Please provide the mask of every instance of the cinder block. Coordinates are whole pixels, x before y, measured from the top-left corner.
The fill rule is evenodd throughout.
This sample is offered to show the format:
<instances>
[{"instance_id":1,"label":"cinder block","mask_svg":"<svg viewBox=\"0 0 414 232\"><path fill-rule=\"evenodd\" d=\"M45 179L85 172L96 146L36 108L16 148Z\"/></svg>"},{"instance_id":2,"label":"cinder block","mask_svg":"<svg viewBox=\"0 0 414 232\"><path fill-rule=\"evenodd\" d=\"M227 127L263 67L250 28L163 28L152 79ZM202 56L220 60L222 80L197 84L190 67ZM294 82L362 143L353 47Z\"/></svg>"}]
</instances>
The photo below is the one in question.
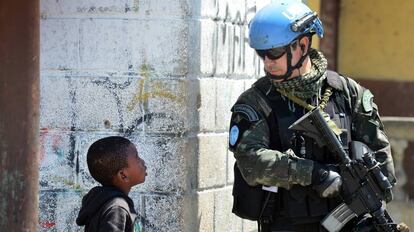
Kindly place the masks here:
<instances>
[{"instance_id":1,"label":"cinder block","mask_svg":"<svg viewBox=\"0 0 414 232\"><path fill-rule=\"evenodd\" d=\"M143 63L143 56L133 56L133 53L141 53L145 45L142 43L137 43L138 46L133 46L131 38L138 38L143 28L143 25L139 26L140 25L133 20L105 19L83 19L81 22L81 69L87 69L110 70L133 70L134 65L138 65Z\"/></svg>"},{"instance_id":2,"label":"cinder block","mask_svg":"<svg viewBox=\"0 0 414 232\"><path fill-rule=\"evenodd\" d=\"M233 31L234 26L230 24L220 22L216 22L214 34L215 34L215 39L214 37L213 43L215 46L215 51L213 65L214 63L213 70L215 76L222 76L227 75L231 72L234 48L233 45L234 34Z\"/></svg>"},{"instance_id":3,"label":"cinder block","mask_svg":"<svg viewBox=\"0 0 414 232\"><path fill-rule=\"evenodd\" d=\"M214 21L203 19L197 19L188 21L189 25L189 42L188 46L192 48L189 52L189 74L197 76L213 76L215 72L214 68L215 56L217 47L215 47L215 41L217 41L216 23Z\"/></svg>"},{"instance_id":4,"label":"cinder block","mask_svg":"<svg viewBox=\"0 0 414 232\"><path fill-rule=\"evenodd\" d=\"M246 9L245 7L246 7L245 1L231 0L225 0L221 1L217 1L217 4L218 18L224 21L233 23L234 24L239 24L243 22Z\"/></svg>"},{"instance_id":5,"label":"cinder block","mask_svg":"<svg viewBox=\"0 0 414 232\"><path fill-rule=\"evenodd\" d=\"M205 18L217 21L224 21L229 22L234 24L244 21L245 11L245 5L246 7L245 1L229 0L216 1L210 0L205 0L194 3L192 9L193 15L197 18Z\"/></svg>"},{"instance_id":6,"label":"cinder block","mask_svg":"<svg viewBox=\"0 0 414 232\"><path fill-rule=\"evenodd\" d=\"M230 65L229 69L231 74L234 75L238 75L245 76L244 70L244 52L242 47L244 38L243 39L244 35L241 32L241 28L243 28L239 25L232 25L232 31L228 34L232 35L231 41L232 53L230 57Z\"/></svg>"},{"instance_id":7,"label":"cinder block","mask_svg":"<svg viewBox=\"0 0 414 232\"><path fill-rule=\"evenodd\" d=\"M250 47L249 43L248 42L248 30L249 29L245 28L244 33L244 61L245 62L244 71L245 74L251 76L259 76L264 75L263 67L263 63L260 58L256 53L254 49Z\"/></svg>"},{"instance_id":8,"label":"cinder block","mask_svg":"<svg viewBox=\"0 0 414 232\"><path fill-rule=\"evenodd\" d=\"M128 105L133 98L136 84L139 80L137 76L114 77L107 76L105 77L82 77L70 78L73 84L70 91L73 96L72 108L72 115L76 128L80 128L84 131L93 130L99 130L110 131L114 130L135 132L141 130L143 125L139 120L144 117L142 109L138 107L128 108Z\"/></svg>"},{"instance_id":9,"label":"cinder block","mask_svg":"<svg viewBox=\"0 0 414 232\"><path fill-rule=\"evenodd\" d=\"M231 107L235 104L240 95L243 93L244 89L244 84L245 86L244 80L234 80L231 82L230 95L230 103Z\"/></svg>"},{"instance_id":10,"label":"cinder block","mask_svg":"<svg viewBox=\"0 0 414 232\"><path fill-rule=\"evenodd\" d=\"M197 166L198 174L198 189L217 187L218 186L224 186L226 182L226 157L227 153L226 149L227 145L227 137L223 134L198 134L199 143L199 147L198 168Z\"/></svg>"},{"instance_id":11,"label":"cinder block","mask_svg":"<svg viewBox=\"0 0 414 232\"><path fill-rule=\"evenodd\" d=\"M146 78L139 82L134 96L134 100L130 101L136 104L142 102L144 105L145 115L147 115L146 126L145 130L148 132L153 133L181 134L195 129L199 122L196 117L196 105L198 93L195 92L195 81L184 79L178 79L174 78L168 79L156 79Z\"/></svg>"},{"instance_id":12,"label":"cinder block","mask_svg":"<svg viewBox=\"0 0 414 232\"><path fill-rule=\"evenodd\" d=\"M217 98L216 92L216 88L215 79L206 79L202 78L204 79L199 79L199 101L198 106L199 128L200 131L214 131L215 126L215 122L216 96Z\"/></svg>"},{"instance_id":13,"label":"cinder block","mask_svg":"<svg viewBox=\"0 0 414 232\"><path fill-rule=\"evenodd\" d=\"M231 186L225 188L219 189L214 192L214 199L215 211L214 231L220 231L233 232L231 231L237 232L242 231L242 220L236 216L232 212L232 207L233 203L232 190Z\"/></svg>"},{"instance_id":14,"label":"cinder block","mask_svg":"<svg viewBox=\"0 0 414 232\"><path fill-rule=\"evenodd\" d=\"M255 53L253 49L249 46L248 41L248 34L247 30L248 30L247 26L240 25L242 26L238 25L234 27L234 37L233 41L234 45L234 52L232 64L232 71L234 75L241 76L255 76L255 67L258 60L254 58Z\"/></svg>"},{"instance_id":15,"label":"cinder block","mask_svg":"<svg viewBox=\"0 0 414 232\"><path fill-rule=\"evenodd\" d=\"M188 32L188 20L168 19L164 20L155 19L151 20L136 21L134 26L138 30L138 37L131 36L132 45L135 56L142 56L145 62L144 64L151 67L163 76L185 76L188 72L188 59L194 59L188 55L189 51L187 51L193 48L188 46L189 37ZM137 57L133 59L138 61ZM140 50L144 48L143 52Z\"/></svg>"},{"instance_id":16,"label":"cinder block","mask_svg":"<svg viewBox=\"0 0 414 232\"><path fill-rule=\"evenodd\" d=\"M40 21L40 70L51 69L75 69L79 67L79 20L75 19L50 19L44 20L44 19Z\"/></svg>"},{"instance_id":17,"label":"cinder block","mask_svg":"<svg viewBox=\"0 0 414 232\"><path fill-rule=\"evenodd\" d=\"M168 75L184 75L187 71L187 23L183 20L146 20L130 19L126 20L104 19L85 19L81 21L81 51L80 56L82 69L86 69L128 71L138 71L144 65L151 67L163 76Z\"/></svg>"},{"instance_id":18,"label":"cinder block","mask_svg":"<svg viewBox=\"0 0 414 232\"><path fill-rule=\"evenodd\" d=\"M247 26L235 25L218 21L204 20L190 22L190 41L189 46L193 48L189 56L196 59L190 59L189 69L190 73L199 76L224 76L228 75L243 76L250 76L257 75L259 67L258 67L260 60L248 43L248 35Z\"/></svg>"},{"instance_id":19,"label":"cinder block","mask_svg":"<svg viewBox=\"0 0 414 232\"><path fill-rule=\"evenodd\" d=\"M215 127L217 131L220 131L227 132L230 122L231 112L231 108L232 104L230 99L232 90L234 88L233 84L237 82L235 81L221 78L216 80L217 97L216 104L216 125Z\"/></svg>"},{"instance_id":20,"label":"cinder block","mask_svg":"<svg viewBox=\"0 0 414 232\"><path fill-rule=\"evenodd\" d=\"M95 130L100 128L104 129L105 123L106 122L111 125L111 127L119 128L123 127L123 116L122 114L124 107L122 107L123 101L119 100L120 89L115 88L111 89L111 79L107 78L92 78L88 77L86 78L80 78L76 79L76 83L75 96L76 100L73 105L76 116L76 127L85 130ZM121 85L126 82L120 81Z\"/></svg>"},{"instance_id":21,"label":"cinder block","mask_svg":"<svg viewBox=\"0 0 414 232\"><path fill-rule=\"evenodd\" d=\"M136 0L101 0L97 1L93 0L75 0L67 1L45 0L40 0L40 12L43 17L56 17L67 15L102 14L125 13L134 10Z\"/></svg>"},{"instance_id":22,"label":"cinder block","mask_svg":"<svg viewBox=\"0 0 414 232\"><path fill-rule=\"evenodd\" d=\"M74 92L71 91L72 87L71 78L58 77L47 75L45 71L42 71L40 81L40 93L41 91L40 100L40 128L54 129L59 128L66 130L72 127L74 122L73 118L74 114L73 109Z\"/></svg>"},{"instance_id":23,"label":"cinder block","mask_svg":"<svg viewBox=\"0 0 414 232\"><path fill-rule=\"evenodd\" d=\"M251 48L248 43L248 37L247 26L241 25L236 25L226 24L228 29L226 33L219 33L219 38L217 43L220 44L221 39L220 34L226 37L228 44L228 49L229 53L226 57L224 53L219 47L217 57L217 66L216 68L218 76L224 72L221 70L226 70L225 74L232 76L243 77L249 76L253 76L256 74L257 64L260 60L256 56L254 49ZM221 61L226 58L226 62Z\"/></svg>"},{"instance_id":24,"label":"cinder block","mask_svg":"<svg viewBox=\"0 0 414 232\"><path fill-rule=\"evenodd\" d=\"M191 9L193 17L198 19L202 18L217 19L218 15L218 2L220 1L212 0L205 0L201 1L193 1L191 5Z\"/></svg>"},{"instance_id":25,"label":"cinder block","mask_svg":"<svg viewBox=\"0 0 414 232\"><path fill-rule=\"evenodd\" d=\"M246 4L246 19L247 23L249 23L256 13L258 11L266 5L272 2L274 0L245 0Z\"/></svg>"},{"instance_id":26,"label":"cinder block","mask_svg":"<svg viewBox=\"0 0 414 232\"><path fill-rule=\"evenodd\" d=\"M249 47L246 32L242 31L241 30L240 26L213 22L203 20L200 24L202 28L200 33L195 35L196 39L199 35L201 38L201 43L195 47L196 50L192 52L193 56L200 57L200 60L191 60L191 71L196 74L200 74L203 76L212 76L235 75L239 76L254 75L257 73L257 64L259 61L255 54L254 50ZM212 34L207 34L208 30Z\"/></svg>"},{"instance_id":27,"label":"cinder block","mask_svg":"<svg viewBox=\"0 0 414 232\"><path fill-rule=\"evenodd\" d=\"M184 223L182 215L183 215L183 211L184 197L179 195L145 195L144 200L145 210L140 212L144 214L143 215L144 224L143 222L144 230L147 232L178 232L183 231Z\"/></svg>"},{"instance_id":28,"label":"cinder block","mask_svg":"<svg viewBox=\"0 0 414 232\"><path fill-rule=\"evenodd\" d=\"M40 211L37 231L82 231L85 229L76 225L75 221L79 211L81 205L81 201L83 193L77 190L65 189L56 189L52 190L41 190L39 193L39 211Z\"/></svg>"},{"instance_id":29,"label":"cinder block","mask_svg":"<svg viewBox=\"0 0 414 232\"><path fill-rule=\"evenodd\" d=\"M246 7L245 14L245 19L247 24L249 23L256 13L257 9L256 2L259 2L255 0L245 0Z\"/></svg>"},{"instance_id":30,"label":"cinder block","mask_svg":"<svg viewBox=\"0 0 414 232\"><path fill-rule=\"evenodd\" d=\"M257 224L257 222L255 221L246 220L242 220L243 232L254 232L258 231Z\"/></svg>"},{"instance_id":31,"label":"cinder block","mask_svg":"<svg viewBox=\"0 0 414 232\"><path fill-rule=\"evenodd\" d=\"M75 138L73 133L58 131L51 131L46 128L41 130L39 139L40 147L40 153L39 182L41 191L42 190L68 188L76 188L76 172L75 174L76 162Z\"/></svg>"},{"instance_id":32,"label":"cinder block","mask_svg":"<svg viewBox=\"0 0 414 232\"><path fill-rule=\"evenodd\" d=\"M202 191L204 192L199 192L197 193L198 207L198 211L197 215L198 225L196 228L198 228L198 231L215 231L214 228L214 200L215 196L213 191Z\"/></svg>"},{"instance_id":33,"label":"cinder block","mask_svg":"<svg viewBox=\"0 0 414 232\"><path fill-rule=\"evenodd\" d=\"M234 155L231 151L227 150L227 183L228 185L232 185L234 182L234 167L236 160L234 157Z\"/></svg>"}]
</instances>

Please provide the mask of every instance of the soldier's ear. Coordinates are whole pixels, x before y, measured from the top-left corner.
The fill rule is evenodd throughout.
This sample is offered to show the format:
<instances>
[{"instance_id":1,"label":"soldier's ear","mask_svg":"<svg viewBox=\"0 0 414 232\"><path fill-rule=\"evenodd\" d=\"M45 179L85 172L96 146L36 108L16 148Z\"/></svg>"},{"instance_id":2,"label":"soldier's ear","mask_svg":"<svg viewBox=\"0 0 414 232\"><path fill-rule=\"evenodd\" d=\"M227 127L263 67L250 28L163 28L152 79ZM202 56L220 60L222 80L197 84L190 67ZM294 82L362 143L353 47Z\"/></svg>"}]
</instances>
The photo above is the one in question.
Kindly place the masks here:
<instances>
[{"instance_id":1,"label":"soldier's ear","mask_svg":"<svg viewBox=\"0 0 414 232\"><path fill-rule=\"evenodd\" d=\"M308 53L309 43L310 42L308 37L306 36L302 37L299 41L299 45L302 52L302 56L307 54Z\"/></svg>"}]
</instances>

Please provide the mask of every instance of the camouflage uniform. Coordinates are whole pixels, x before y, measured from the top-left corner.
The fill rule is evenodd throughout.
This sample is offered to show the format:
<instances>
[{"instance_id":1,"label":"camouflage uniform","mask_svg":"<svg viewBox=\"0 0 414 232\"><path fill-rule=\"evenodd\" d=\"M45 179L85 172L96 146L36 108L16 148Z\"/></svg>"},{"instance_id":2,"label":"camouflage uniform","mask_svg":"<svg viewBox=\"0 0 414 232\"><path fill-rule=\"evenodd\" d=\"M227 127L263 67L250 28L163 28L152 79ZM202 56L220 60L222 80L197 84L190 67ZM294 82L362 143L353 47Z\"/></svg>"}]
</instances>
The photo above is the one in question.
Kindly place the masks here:
<instances>
[{"instance_id":1,"label":"camouflage uniform","mask_svg":"<svg viewBox=\"0 0 414 232\"><path fill-rule=\"evenodd\" d=\"M251 186L262 185L279 187L289 191L294 185L307 186L311 185L312 176L312 172L314 165L314 161L300 156L291 149L281 150L275 150L270 148L271 138L271 130L266 119L270 107L261 101L256 90L252 87L243 93L232 108L233 113L231 119L229 145L230 149L234 154L239 169L245 181ZM339 95L351 110L350 121L350 139L363 142L376 152L376 160L381 162L381 167L392 183L395 183L395 177L392 158L390 150L390 144L385 134L383 126L379 117L377 106L373 102L373 96L368 89L363 88L351 79L345 77L341 79L342 83L331 83L325 78L324 85L332 85L335 93ZM263 77L256 82L267 82L269 91L276 91L267 77ZM296 109L301 108L303 113L297 115L297 120L305 113L301 107L292 103L288 98L284 97L284 104L294 104ZM315 59L325 59L322 57L312 58L312 66L318 65ZM322 70L321 74L326 76L326 70ZM328 101L332 102L332 98Z\"/></svg>"}]
</instances>

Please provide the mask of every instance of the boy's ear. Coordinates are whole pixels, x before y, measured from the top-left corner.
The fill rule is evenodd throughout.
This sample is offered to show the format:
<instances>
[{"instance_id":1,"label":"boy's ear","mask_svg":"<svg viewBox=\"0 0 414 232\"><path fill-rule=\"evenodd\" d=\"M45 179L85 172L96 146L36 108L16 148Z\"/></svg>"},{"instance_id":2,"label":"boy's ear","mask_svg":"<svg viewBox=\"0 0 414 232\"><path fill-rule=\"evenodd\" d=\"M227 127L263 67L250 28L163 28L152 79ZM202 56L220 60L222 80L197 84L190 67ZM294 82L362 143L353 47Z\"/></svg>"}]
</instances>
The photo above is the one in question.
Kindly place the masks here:
<instances>
[{"instance_id":1,"label":"boy's ear","mask_svg":"<svg viewBox=\"0 0 414 232\"><path fill-rule=\"evenodd\" d=\"M124 169L120 169L122 170L118 171L117 175L118 177L121 181L125 181L127 182L129 181L126 171Z\"/></svg>"}]
</instances>

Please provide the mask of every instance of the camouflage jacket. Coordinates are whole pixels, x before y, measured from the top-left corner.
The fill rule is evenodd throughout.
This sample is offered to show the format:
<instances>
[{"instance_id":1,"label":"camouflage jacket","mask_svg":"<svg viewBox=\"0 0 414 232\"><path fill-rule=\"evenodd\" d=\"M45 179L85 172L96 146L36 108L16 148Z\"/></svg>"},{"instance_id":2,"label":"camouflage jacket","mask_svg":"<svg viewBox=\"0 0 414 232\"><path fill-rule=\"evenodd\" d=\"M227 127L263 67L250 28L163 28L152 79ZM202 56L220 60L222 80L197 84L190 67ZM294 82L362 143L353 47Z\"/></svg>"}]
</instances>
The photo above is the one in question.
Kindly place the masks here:
<instances>
[{"instance_id":1,"label":"camouflage jacket","mask_svg":"<svg viewBox=\"0 0 414 232\"><path fill-rule=\"evenodd\" d=\"M246 182L251 186L260 185L265 185L282 187L288 189L295 184L306 186L311 184L312 171L314 163L312 160L298 157L293 151L289 149L285 151L273 150L269 148L270 142L270 129L266 118L266 108L270 107L261 101L256 89L252 87L243 93L232 108L232 113L229 137L229 149L233 152L242 175ZM340 92L352 111L351 118L351 134L352 140L360 141L369 146L372 150L376 151L376 160L380 162L384 173L388 176L392 183L395 183L395 177L393 163L390 148L390 144L384 131L383 125L380 119L377 106L373 102L373 96L369 90L364 88L351 79L346 77L340 77L343 86ZM285 99L285 104L289 104L289 100ZM272 89L270 81L269 82L269 89ZM263 80L264 77L258 80Z\"/></svg>"}]
</instances>

